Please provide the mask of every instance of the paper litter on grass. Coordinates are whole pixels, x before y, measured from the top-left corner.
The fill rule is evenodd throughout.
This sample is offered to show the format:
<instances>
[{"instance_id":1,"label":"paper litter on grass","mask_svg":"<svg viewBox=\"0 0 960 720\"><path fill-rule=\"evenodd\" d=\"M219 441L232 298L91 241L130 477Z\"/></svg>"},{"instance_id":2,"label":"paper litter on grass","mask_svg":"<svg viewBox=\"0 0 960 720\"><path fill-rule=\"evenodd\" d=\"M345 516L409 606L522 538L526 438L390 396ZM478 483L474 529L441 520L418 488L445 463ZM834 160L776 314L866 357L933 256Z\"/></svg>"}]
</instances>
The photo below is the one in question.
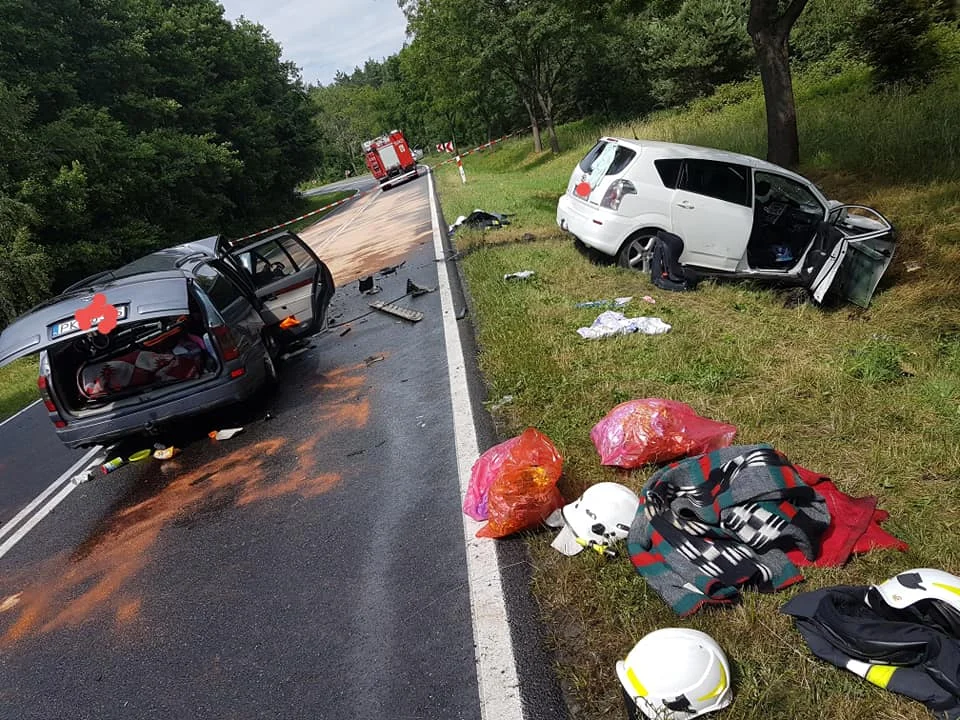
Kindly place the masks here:
<instances>
[{"instance_id":1,"label":"paper litter on grass","mask_svg":"<svg viewBox=\"0 0 960 720\"><path fill-rule=\"evenodd\" d=\"M607 311L600 314L590 327L582 327L577 330L578 334L585 339L595 339L625 334L638 333L653 335L664 334L670 330L672 326L655 317L645 317L627 318L622 313L614 311Z\"/></svg>"},{"instance_id":2,"label":"paper litter on grass","mask_svg":"<svg viewBox=\"0 0 960 720\"><path fill-rule=\"evenodd\" d=\"M576 303L575 308L615 308L622 307L630 302L634 298L630 297L620 297L609 300L598 300Z\"/></svg>"}]
</instances>

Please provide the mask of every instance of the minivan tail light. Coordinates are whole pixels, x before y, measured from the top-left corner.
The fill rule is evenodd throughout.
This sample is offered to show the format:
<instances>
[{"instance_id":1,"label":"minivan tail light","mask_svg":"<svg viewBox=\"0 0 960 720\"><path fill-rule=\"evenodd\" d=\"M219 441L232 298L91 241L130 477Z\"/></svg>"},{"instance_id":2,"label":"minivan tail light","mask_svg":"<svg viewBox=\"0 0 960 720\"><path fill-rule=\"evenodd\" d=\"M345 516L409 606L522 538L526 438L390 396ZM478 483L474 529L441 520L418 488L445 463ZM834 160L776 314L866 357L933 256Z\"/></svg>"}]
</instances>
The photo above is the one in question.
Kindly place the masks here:
<instances>
[{"instance_id":1,"label":"minivan tail light","mask_svg":"<svg viewBox=\"0 0 960 720\"><path fill-rule=\"evenodd\" d=\"M233 334L226 325L218 325L210 328L220 347L221 355L223 361L227 362L238 359L240 354Z\"/></svg>"},{"instance_id":2,"label":"minivan tail light","mask_svg":"<svg viewBox=\"0 0 960 720\"><path fill-rule=\"evenodd\" d=\"M624 196L631 194L636 195L637 191L634 185L629 181L624 179L620 179L611 184L604 196L600 204L601 207L610 209L615 211L619 208Z\"/></svg>"}]
</instances>

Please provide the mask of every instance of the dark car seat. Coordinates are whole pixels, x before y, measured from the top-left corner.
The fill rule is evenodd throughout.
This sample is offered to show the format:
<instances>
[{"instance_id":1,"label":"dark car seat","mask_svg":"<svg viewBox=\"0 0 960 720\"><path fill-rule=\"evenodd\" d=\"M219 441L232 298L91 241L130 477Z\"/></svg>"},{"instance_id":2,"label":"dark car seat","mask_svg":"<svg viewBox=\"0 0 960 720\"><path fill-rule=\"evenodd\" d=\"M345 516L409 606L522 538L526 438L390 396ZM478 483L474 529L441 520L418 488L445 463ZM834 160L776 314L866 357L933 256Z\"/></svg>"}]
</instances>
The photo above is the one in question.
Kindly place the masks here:
<instances>
[{"instance_id":1,"label":"dark car seat","mask_svg":"<svg viewBox=\"0 0 960 720\"><path fill-rule=\"evenodd\" d=\"M651 262L651 281L658 287L665 290L682 292L694 290L700 279L698 275L685 267L679 262L684 246L683 240L675 234L660 230L656 235Z\"/></svg>"}]
</instances>

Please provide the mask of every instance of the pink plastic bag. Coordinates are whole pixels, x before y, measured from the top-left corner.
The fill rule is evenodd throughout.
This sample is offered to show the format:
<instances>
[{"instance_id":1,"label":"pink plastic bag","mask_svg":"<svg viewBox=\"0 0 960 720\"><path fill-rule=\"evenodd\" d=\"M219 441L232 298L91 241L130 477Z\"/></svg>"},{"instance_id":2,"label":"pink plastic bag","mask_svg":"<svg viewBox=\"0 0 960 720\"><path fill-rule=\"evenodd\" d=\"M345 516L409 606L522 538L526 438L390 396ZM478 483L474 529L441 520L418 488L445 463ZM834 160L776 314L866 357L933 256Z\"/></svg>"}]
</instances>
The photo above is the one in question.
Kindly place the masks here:
<instances>
[{"instance_id":1,"label":"pink plastic bag","mask_svg":"<svg viewBox=\"0 0 960 720\"><path fill-rule=\"evenodd\" d=\"M591 438L601 457L601 464L632 468L651 463L665 463L683 457L701 454L731 445L737 427L699 416L691 407L683 403L657 398L645 398L622 403L613 408L591 431Z\"/></svg>"},{"instance_id":2,"label":"pink plastic bag","mask_svg":"<svg viewBox=\"0 0 960 720\"><path fill-rule=\"evenodd\" d=\"M491 486L496 479L506 473L513 473L524 468L542 467L555 484L561 474L562 466L562 459L559 453L548 438L534 428L529 428L520 435L490 448L482 454L474 464L463 505L463 512L478 521L489 519L488 494Z\"/></svg>"}]
</instances>

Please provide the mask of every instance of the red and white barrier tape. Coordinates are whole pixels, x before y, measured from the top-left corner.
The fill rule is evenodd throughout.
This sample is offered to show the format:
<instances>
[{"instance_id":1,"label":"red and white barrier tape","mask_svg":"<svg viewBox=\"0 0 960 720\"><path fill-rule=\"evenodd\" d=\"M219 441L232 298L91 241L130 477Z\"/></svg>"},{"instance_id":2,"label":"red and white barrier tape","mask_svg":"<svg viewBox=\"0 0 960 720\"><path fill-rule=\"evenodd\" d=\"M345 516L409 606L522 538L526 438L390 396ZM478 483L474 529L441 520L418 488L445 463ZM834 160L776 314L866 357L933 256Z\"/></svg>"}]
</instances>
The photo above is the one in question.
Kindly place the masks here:
<instances>
[{"instance_id":1,"label":"red and white barrier tape","mask_svg":"<svg viewBox=\"0 0 960 720\"><path fill-rule=\"evenodd\" d=\"M456 157L445 160L435 165L431 166L431 170L450 163L456 162L461 158L476 152L484 150L496 144L504 141L510 138L524 133L531 129L532 125L519 130L514 131L494 140L491 140L477 147L460 154Z\"/></svg>"},{"instance_id":2,"label":"red and white barrier tape","mask_svg":"<svg viewBox=\"0 0 960 720\"><path fill-rule=\"evenodd\" d=\"M362 191L309 212L276 225L263 229L251 234L229 241L231 245L236 245L242 242L279 229L325 211L356 199L363 195L367 194L373 190Z\"/></svg>"}]
</instances>

